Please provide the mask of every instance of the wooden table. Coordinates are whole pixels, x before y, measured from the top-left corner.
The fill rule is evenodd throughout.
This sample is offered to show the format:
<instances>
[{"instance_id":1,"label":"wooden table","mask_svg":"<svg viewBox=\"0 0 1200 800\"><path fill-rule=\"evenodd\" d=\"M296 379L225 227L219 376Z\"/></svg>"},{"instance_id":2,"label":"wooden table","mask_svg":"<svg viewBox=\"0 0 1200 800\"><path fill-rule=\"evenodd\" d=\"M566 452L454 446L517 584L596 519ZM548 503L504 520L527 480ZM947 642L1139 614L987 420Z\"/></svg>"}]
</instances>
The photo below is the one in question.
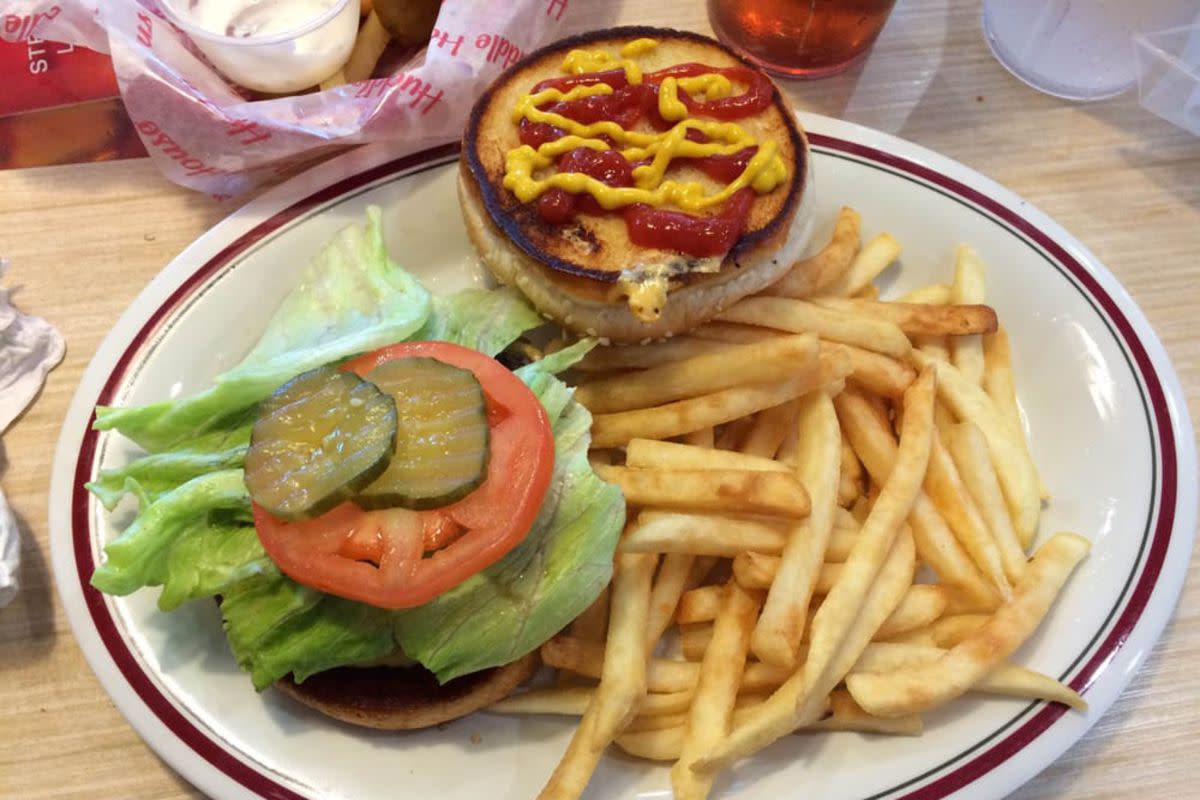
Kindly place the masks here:
<instances>
[{"instance_id":1,"label":"wooden table","mask_svg":"<svg viewBox=\"0 0 1200 800\"><path fill-rule=\"evenodd\" d=\"M47 496L54 444L70 398L102 337L147 281L183 247L234 209L166 182L146 160L0 172L0 253L13 262L5 284L16 287L18 305L53 322L66 338L69 351L33 407L5 435L2 486L17 516L23 540L22 593L0 612L0 798L179 798L199 795L149 750L116 710L83 660L55 593L49 562ZM1139 109L1134 92L1100 104L1076 105L1041 95L1018 82L992 59L982 39L975 4L902 0L868 61L842 76L818 82L784 84L799 107L886 130L957 159L1026 197L1075 234L1128 288L1164 341L1182 380L1193 418L1200 418L1200 339L1194 332L1200 308L1200 140ZM1174 620L1121 699L1084 740L1014 796L1021 798L1194 797L1200 794L1200 762L1193 750L1200 733L1200 563L1195 560ZM702 3L674 0L579 9L581 27L606 27L616 22L656 23L709 32Z\"/></svg>"}]
</instances>

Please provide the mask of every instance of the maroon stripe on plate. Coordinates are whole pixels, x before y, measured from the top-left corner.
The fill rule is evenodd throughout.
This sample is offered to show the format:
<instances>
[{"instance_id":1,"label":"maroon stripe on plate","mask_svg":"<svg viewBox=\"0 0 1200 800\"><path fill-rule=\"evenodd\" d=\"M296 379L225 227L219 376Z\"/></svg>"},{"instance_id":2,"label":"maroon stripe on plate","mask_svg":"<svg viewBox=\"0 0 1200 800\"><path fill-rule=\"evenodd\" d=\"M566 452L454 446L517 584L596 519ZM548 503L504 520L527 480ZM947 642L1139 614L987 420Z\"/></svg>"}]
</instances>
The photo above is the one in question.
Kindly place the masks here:
<instances>
[{"instance_id":1,"label":"maroon stripe on plate","mask_svg":"<svg viewBox=\"0 0 1200 800\"><path fill-rule=\"evenodd\" d=\"M954 194L984 210L1035 243L1062 265L1103 309L1124 340L1145 385L1160 441L1162 480L1158 517L1145 565L1124 610L1099 648L1071 681L1072 688L1082 692L1092 685L1127 639L1140 618L1151 595L1165 559L1175 519L1178 478L1174 434L1164 391L1147 351L1126 316L1089 270L1043 231L991 197L918 162L864 145L821 134L809 133L808 138L812 144L874 161L907 173ZM921 788L902 796L901 800L936 800L957 791L1020 752L1067 711L1060 704L1047 704L1025 723L984 752Z\"/></svg>"},{"instance_id":2,"label":"maroon stripe on plate","mask_svg":"<svg viewBox=\"0 0 1200 800\"><path fill-rule=\"evenodd\" d=\"M1147 353L1128 320L1090 272L1045 233L993 199L922 164L873 148L819 133L807 133L812 144L874 161L917 177L958 196L988 212L1039 245L1072 274L1104 310L1118 330L1134 360L1148 390L1160 441L1163 484L1158 518L1146 563L1127 605L1104 642L1071 683L1080 692L1090 686L1135 627L1149 599L1164 560L1174 519L1178 476L1173 431L1164 392ZM88 583L94 567L88 516L89 498L83 484L90 479L99 440L98 432L90 429L84 435L76 467L72 517L73 546L79 582L94 624L109 653L129 685L160 721L201 758L248 790L270 800L304 800L301 796L232 754L177 710L143 670L121 635L104 597ZM349 177L315 193L282 210L231 243L187 278L148 319L118 360L99 397L98 404L110 403L134 360L171 313L210 278L254 244L321 204L379 179L454 155L458 148L453 144L395 160ZM958 790L1018 753L1064 713L1062 706L1046 706L1005 738L957 768L905 796L903 800L934 800Z\"/></svg>"}]
</instances>

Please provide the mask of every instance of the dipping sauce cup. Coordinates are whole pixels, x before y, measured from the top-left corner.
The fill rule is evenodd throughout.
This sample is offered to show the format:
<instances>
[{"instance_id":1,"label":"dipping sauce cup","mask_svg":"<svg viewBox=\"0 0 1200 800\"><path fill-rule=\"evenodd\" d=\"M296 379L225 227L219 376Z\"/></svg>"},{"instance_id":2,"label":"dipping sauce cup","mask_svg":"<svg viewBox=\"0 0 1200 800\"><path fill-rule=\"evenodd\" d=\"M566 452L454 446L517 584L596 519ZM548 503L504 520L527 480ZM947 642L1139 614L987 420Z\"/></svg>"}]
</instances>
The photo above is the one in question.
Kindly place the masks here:
<instances>
[{"instance_id":1,"label":"dipping sauce cup","mask_svg":"<svg viewBox=\"0 0 1200 800\"><path fill-rule=\"evenodd\" d=\"M174 23L185 32L215 67L228 79L247 88L274 94L294 92L314 86L335 74L346 61L353 47L359 23L359 3L354 0L184 0L168 0L163 5Z\"/></svg>"},{"instance_id":2,"label":"dipping sauce cup","mask_svg":"<svg viewBox=\"0 0 1200 800\"><path fill-rule=\"evenodd\" d=\"M865 55L879 34L896 0L708 0L709 20L718 38L743 56L770 72L791 78L821 78L844 71Z\"/></svg>"}]
</instances>

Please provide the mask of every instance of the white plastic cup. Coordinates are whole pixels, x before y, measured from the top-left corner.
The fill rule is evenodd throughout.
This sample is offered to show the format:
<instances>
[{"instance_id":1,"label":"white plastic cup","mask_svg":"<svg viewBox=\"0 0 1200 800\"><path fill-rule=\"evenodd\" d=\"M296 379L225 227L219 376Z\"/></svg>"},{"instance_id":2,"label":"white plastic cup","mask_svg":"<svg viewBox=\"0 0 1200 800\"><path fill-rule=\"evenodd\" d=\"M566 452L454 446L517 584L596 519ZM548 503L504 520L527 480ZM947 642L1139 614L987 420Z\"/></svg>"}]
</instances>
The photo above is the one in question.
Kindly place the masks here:
<instances>
[{"instance_id":1,"label":"white plastic cup","mask_svg":"<svg viewBox=\"0 0 1200 800\"><path fill-rule=\"evenodd\" d=\"M228 79L247 88L274 94L294 92L316 85L335 74L348 59L357 34L359 18L359 2L349 0L336 0L327 8L289 30L260 36L232 36L200 26L186 12L188 0L169 0L163 5L173 22L185 32L216 68Z\"/></svg>"},{"instance_id":2,"label":"white plastic cup","mask_svg":"<svg viewBox=\"0 0 1200 800\"><path fill-rule=\"evenodd\" d=\"M1136 67L1133 50L1133 36L1136 32L1160 29L1187 22L1196 9L1195 0L983 0L982 23L985 39L998 61L1015 76L1038 91L1071 100L1098 100L1120 95L1136 83Z\"/></svg>"},{"instance_id":3,"label":"white plastic cup","mask_svg":"<svg viewBox=\"0 0 1200 800\"><path fill-rule=\"evenodd\" d=\"M1138 72L1139 101L1146 109L1195 135L1200 137L1200 13L1192 25L1146 34L1135 34Z\"/></svg>"}]
</instances>

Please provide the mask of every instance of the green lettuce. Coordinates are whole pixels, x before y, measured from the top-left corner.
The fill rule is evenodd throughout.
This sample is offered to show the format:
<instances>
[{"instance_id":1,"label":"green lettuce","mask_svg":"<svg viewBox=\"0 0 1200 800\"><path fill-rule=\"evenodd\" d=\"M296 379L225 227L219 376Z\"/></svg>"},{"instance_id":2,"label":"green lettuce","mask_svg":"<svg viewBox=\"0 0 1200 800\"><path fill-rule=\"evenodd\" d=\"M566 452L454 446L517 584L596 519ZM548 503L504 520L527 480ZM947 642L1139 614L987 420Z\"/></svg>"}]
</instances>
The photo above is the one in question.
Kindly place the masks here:
<instances>
[{"instance_id":1,"label":"green lettuce","mask_svg":"<svg viewBox=\"0 0 1200 800\"><path fill-rule=\"evenodd\" d=\"M167 579L172 547L194 527L221 524L222 512L237 512L247 516L249 509L249 499L241 469L226 469L195 477L144 507L130 525L113 541L105 547L106 560L93 572L91 584L105 593L124 596L143 587L162 585Z\"/></svg>"},{"instance_id":2,"label":"green lettuce","mask_svg":"<svg viewBox=\"0 0 1200 800\"><path fill-rule=\"evenodd\" d=\"M239 365L218 377L214 387L191 397L132 408L97 408L95 428L102 430L116 430L150 452L172 449L185 440L226 425L231 416L245 415L246 409L264 399L286 380L310 369L402 340L421 328L430 314L431 299L428 292L408 273L391 261L386 251L379 208L370 207L365 228L350 225L338 233L305 270L300 281L272 317L261 340Z\"/></svg>"},{"instance_id":3,"label":"green lettuce","mask_svg":"<svg viewBox=\"0 0 1200 800\"><path fill-rule=\"evenodd\" d=\"M251 424L244 424L229 430L211 431L181 444L174 450L152 454L133 460L123 467L101 471L97 478L85 485L109 511L113 510L127 492L138 494L143 506L150 503L193 478L215 471L242 466L250 438Z\"/></svg>"},{"instance_id":4,"label":"green lettuce","mask_svg":"<svg viewBox=\"0 0 1200 800\"><path fill-rule=\"evenodd\" d=\"M516 371L542 402L551 418L556 444L555 477L536 521L524 541L497 563L422 606L396 614L396 636L404 652L427 667L443 682L470 672L513 661L539 646L587 608L610 580L614 547L624 523L624 501L619 489L598 479L587 461L591 416L585 408L571 399L571 390L550 372L556 367L563 368L579 359L593 344L585 342Z\"/></svg>"},{"instance_id":5,"label":"green lettuce","mask_svg":"<svg viewBox=\"0 0 1200 800\"><path fill-rule=\"evenodd\" d=\"M465 289L451 295L434 298L432 311L424 326L413 338L417 340L445 341L471 348L494 357L525 332L541 325L544 321L514 289L504 287L497 289Z\"/></svg>"},{"instance_id":6,"label":"green lettuce","mask_svg":"<svg viewBox=\"0 0 1200 800\"><path fill-rule=\"evenodd\" d=\"M550 491L526 539L496 564L422 607L393 612L323 594L293 582L266 556L252 524L241 468L257 401L299 371L407 338L444 340L494 355L543 321L515 291L469 289L432 302L423 288L385 258L377 211L370 213L366 232L348 228L314 262L303 284L287 298L250 356L208 391L193 398L131 409L101 409L96 427L118 430L153 452L98 477L87 486L110 510L130 491L141 503L132 523L105 548L106 560L93 574L92 585L110 594L127 594L143 587L162 586L158 605L166 611L190 600L218 596L231 650L259 690L288 674L301 681L315 672L390 655L398 646L434 671L441 680L510 661L536 648L588 606L610 578L613 551L625 516L620 490L599 480L586 461L591 417L556 374L578 361L595 343L585 340L516 371L546 408L556 442L556 463Z\"/></svg>"},{"instance_id":7,"label":"green lettuce","mask_svg":"<svg viewBox=\"0 0 1200 800\"><path fill-rule=\"evenodd\" d=\"M254 578L278 579L282 577L274 563L265 552L252 525L205 521L189 526L176 539L169 552L158 603L160 610L169 611L190 600L224 595L240 584Z\"/></svg>"}]
</instances>

